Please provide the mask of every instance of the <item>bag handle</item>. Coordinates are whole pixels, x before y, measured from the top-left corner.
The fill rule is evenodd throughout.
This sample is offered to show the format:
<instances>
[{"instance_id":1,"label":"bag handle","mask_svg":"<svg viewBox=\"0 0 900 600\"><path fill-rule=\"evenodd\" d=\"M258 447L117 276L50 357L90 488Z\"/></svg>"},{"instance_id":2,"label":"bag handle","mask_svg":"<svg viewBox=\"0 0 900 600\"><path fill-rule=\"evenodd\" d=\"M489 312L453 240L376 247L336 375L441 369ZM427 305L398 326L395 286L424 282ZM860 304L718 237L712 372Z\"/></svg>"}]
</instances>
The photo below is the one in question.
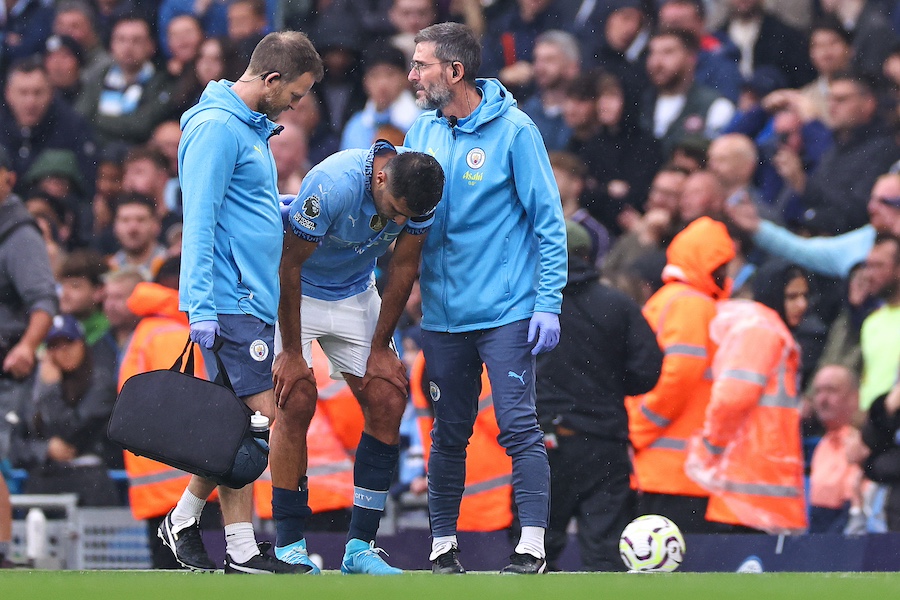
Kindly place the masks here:
<instances>
[{"instance_id":1,"label":"bag handle","mask_svg":"<svg viewBox=\"0 0 900 600\"><path fill-rule=\"evenodd\" d=\"M182 351L169 370L176 372L182 372L193 376L194 374L193 343L189 336ZM188 351L190 347L187 364L184 365L184 370L182 370L182 363L185 355Z\"/></svg>"},{"instance_id":2,"label":"bag handle","mask_svg":"<svg viewBox=\"0 0 900 600\"><path fill-rule=\"evenodd\" d=\"M189 336L182 351L169 370L186 374L191 376L195 376L194 365L194 343ZM217 335L214 344L211 349L215 358L218 373L213 382L217 384L225 387L234 393L234 389L220 356L219 351L223 345L223 340ZM183 361L186 353L187 355L187 360ZM184 367L182 370L182 363L184 361Z\"/></svg>"},{"instance_id":3,"label":"bag handle","mask_svg":"<svg viewBox=\"0 0 900 600\"><path fill-rule=\"evenodd\" d=\"M213 345L211 349L214 355L217 365L217 375L214 382L224 386L234 392L234 389L223 363L220 357L219 353L224 343L221 337L216 336Z\"/></svg>"}]
</instances>

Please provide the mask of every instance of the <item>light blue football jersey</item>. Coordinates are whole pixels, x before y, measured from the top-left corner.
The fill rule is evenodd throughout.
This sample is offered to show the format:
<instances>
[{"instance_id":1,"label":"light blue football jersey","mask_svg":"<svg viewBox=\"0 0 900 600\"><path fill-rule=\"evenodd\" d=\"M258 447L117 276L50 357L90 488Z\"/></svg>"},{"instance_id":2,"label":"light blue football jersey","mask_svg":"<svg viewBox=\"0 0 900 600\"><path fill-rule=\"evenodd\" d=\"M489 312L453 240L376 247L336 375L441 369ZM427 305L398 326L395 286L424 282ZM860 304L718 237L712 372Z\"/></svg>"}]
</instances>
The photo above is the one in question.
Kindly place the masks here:
<instances>
[{"instance_id":1,"label":"light blue football jersey","mask_svg":"<svg viewBox=\"0 0 900 600\"><path fill-rule=\"evenodd\" d=\"M395 148L387 142L379 141L369 149L352 149L339 152L323 160L304 177L300 191L291 203L285 219L285 230L309 241L318 242L320 246L303 265L301 275L303 295L324 300L339 300L357 295L373 285L376 259L386 252L390 244L405 230L413 234L426 233L433 221L433 214L399 225L378 215L371 191L373 164L375 154L387 151L405 152L410 150L402 147Z\"/></svg>"}]
</instances>

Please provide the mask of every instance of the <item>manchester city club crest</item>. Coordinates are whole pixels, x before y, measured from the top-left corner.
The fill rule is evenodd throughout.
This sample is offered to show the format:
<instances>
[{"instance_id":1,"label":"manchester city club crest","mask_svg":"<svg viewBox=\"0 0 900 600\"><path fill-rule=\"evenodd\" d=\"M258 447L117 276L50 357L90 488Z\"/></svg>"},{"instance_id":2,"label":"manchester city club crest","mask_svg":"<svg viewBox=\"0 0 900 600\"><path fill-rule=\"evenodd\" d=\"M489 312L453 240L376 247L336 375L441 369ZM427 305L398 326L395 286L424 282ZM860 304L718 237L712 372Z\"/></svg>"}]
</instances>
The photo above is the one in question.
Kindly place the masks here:
<instances>
[{"instance_id":1,"label":"manchester city club crest","mask_svg":"<svg viewBox=\"0 0 900 600\"><path fill-rule=\"evenodd\" d=\"M378 232L384 229L387 224L388 220L380 215L377 214L372 216L370 220L369 226L373 231Z\"/></svg>"},{"instance_id":2,"label":"manchester city club crest","mask_svg":"<svg viewBox=\"0 0 900 600\"><path fill-rule=\"evenodd\" d=\"M429 384L429 390L430 396L433 402L439 401L441 394L440 388L432 380Z\"/></svg>"},{"instance_id":3,"label":"manchester city club crest","mask_svg":"<svg viewBox=\"0 0 900 600\"><path fill-rule=\"evenodd\" d=\"M249 349L250 355L255 361L260 362L264 361L269 356L269 348L266 342L260 339L257 339L251 343Z\"/></svg>"},{"instance_id":4,"label":"manchester city club crest","mask_svg":"<svg viewBox=\"0 0 900 600\"><path fill-rule=\"evenodd\" d=\"M466 156L466 162L469 167L473 169L478 169L483 166L485 159L485 153L483 149L479 148L474 148L468 152Z\"/></svg>"},{"instance_id":5,"label":"manchester city club crest","mask_svg":"<svg viewBox=\"0 0 900 600\"><path fill-rule=\"evenodd\" d=\"M317 196L313 195L305 199L302 208L303 213L309 218L313 219L319 216L321 212L320 200Z\"/></svg>"}]
</instances>

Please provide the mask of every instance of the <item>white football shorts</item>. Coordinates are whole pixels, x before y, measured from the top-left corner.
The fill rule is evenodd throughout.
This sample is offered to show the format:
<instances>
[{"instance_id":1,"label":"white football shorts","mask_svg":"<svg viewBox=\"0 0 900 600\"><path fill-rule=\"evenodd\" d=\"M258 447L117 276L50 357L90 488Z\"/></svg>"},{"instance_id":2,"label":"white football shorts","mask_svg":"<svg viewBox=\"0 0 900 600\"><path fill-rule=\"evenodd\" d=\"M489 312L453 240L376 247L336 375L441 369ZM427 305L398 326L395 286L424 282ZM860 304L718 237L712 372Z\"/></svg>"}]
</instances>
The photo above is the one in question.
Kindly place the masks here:
<instances>
[{"instance_id":1,"label":"white football shorts","mask_svg":"<svg viewBox=\"0 0 900 600\"><path fill-rule=\"evenodd\" d=\"M309 366L312 367L312 342L317 340L329 360L331 379L342 380L342 372L361 377L365 375L372 339L380 312L381 300L376 287L372 286L365 291L357 295L342 300L330 301L303 296L301 303L301 339L303 356ZM276 326L275 347L276 354L282 350L282 341L280 329Z\"/></svg>"}]
</instances>

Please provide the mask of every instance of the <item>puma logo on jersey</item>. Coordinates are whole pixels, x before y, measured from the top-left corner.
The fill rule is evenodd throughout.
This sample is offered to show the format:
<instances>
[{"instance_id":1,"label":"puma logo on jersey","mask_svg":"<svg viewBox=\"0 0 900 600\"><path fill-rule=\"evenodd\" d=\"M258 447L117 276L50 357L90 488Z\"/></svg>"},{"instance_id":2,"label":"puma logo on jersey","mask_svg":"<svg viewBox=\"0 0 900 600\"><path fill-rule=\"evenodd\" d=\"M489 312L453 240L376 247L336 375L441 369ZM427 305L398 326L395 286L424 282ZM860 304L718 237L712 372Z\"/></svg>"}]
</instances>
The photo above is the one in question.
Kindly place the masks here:
<instances>
[{"instance_id":1,"label":"puma logo on jersey","mask_svg":"<svg viewBox=\"0 0 900 600\"><path fill-rule=\"evenodd\" d=\"M355 218L351 215L347 215L348 218L351 222L352 226L356 227L355 226L356 222L358 219L359 218Z\"/></svg>"},{"instance_id":2,"label":"puma logo on jersey","mask_svg":"<svg viewBox=\"0 0 900 600\"><path fill-rule=\"evenodd\" d=\"M258 145L254 145L253 148L256 151L262 156L263 155L262 151Z\"/></svg>"},{"instance_id":3,"label":"puma logo on jersey","mask_svg":"<svg viewBox=\"0 0 900 600\"><path fill-rule=\"evenodd\" d=\"M528 370L523 370L523 373L520 375L512 371L508 371L508 377L513 378L518 380L524 385L525 385L524 376L527 371Z\"/></svg>"}]
</instances>

